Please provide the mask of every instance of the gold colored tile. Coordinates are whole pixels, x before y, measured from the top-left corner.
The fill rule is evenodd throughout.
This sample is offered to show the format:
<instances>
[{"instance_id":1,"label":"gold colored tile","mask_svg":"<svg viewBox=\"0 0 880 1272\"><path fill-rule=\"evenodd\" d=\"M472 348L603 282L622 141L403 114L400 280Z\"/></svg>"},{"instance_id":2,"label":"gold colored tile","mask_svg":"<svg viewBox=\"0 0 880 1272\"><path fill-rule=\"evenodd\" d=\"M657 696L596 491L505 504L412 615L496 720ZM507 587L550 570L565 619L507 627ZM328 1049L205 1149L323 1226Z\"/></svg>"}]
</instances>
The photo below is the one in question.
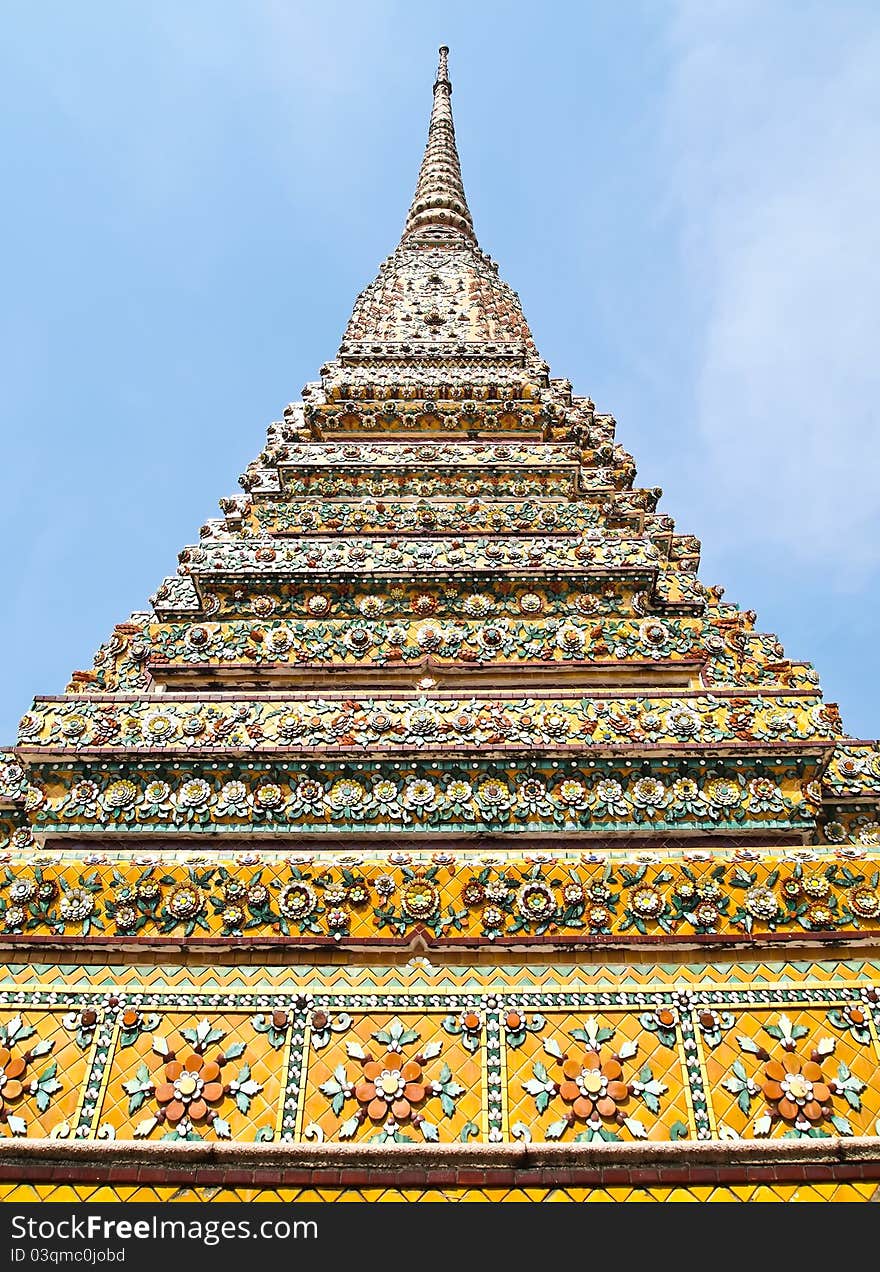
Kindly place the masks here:
<instances>
[{"instance_id":1,"label":"gold colored tile","mask_svg":"<svg viewBox=\"0 0 880 1272\"><path fill-rule=\"evenodd\" d=\"M613 1055L628 1044L637 1046L634 1056L621 1060L622 1078L612 1079L625 1085L637 1082L647 1066L652 1080L667 1088L658 1096L659 1112L653 1113L646 1102L634 1095L617 1099L619 1114L642 1124L650 1140L672 1139L671 1128L678 1122L688 1127L689 1119L678 1047L665 1047L655 1032L650 1032L639 1023L639 1012L605 1009L575 1013L542 1012L547 1023L541 1031L528 1033L521 1047L507 1051L509 1126L524 1122L535 1141L548 1139L548 1128L570 1116L576 1120L560 1134L565 1142L588 1132L587 1116L577 1116L573 1088L571 1099L566 1100L564 1092L551 1097L544 1113L537 1112L536 1097L527 1090L526 1083L539 1081L543 1070L549 1083L565 1083L564 1065L569 1062L583 1069L585 1055L598 1054L602 1065L612 1062ZM599 1044L598 1053L593 1053L589 1043L572 1037L572 1030L583 1030L592 1015L599 1031L612 1030L612 1036ZM636 1138L628 1128L611 1118L598 1117L594 1100L592 1117L597 1118L605 1131L627 1141ZM546 1049L548 1043L562 1055L562 1060ZM595 1080L590 1077L580 1078L586 1083Z\"/></svg>"},{"instance_id":2,"label":"gold colored tile","mask_svg":"<svg viewBox=\"0 0 880 1272\"><path fill-rule=\"evenodd\" d=\"M439 1142L456 1142L468 1124L481 1127L482 1079L480 1058L466 1050L459 1038L442 1029L446 1013L391 1012L349 1013L352 1023L343 1033L331 1033L331 1040L322 1050L309 1049L304 1095L305 1125L317 1125L326 1140L343 1138L342 1129L349 1120L364 1113L363 1120L343 1137L350 1142L369 1141L380 1135L389 1118L399 1126L399 1134L414 1142L424 1142L425 1137L413 1119L424 1116L436 1129ZM380 1116L371 1114L372 1101L359 1100L358 1092L377 1085L367 1077L378 1064L388 1085L387 1098L375 1096L376 1106L386 1105ZM403 1038L414 1032L417 1036L399 1044L380 1041L374 1035L381 1032L389 1036L396 1020L405 1031ZM347 1093L338 1112L333 1111L333 1096L320 1088L326 1084L341 1085ZM443 1082L451 1109L445 1113L439 1096L430 1094L431 1084ZM393 1113L392 1085L400 1102L400 1114ZM410 1064L413 1077L406 1083L393 1074L405 1075ZM366 1058L351 1057L348 1048L354 1048Z\"/></svg>"},{"instance_id":3,"label":"gold colored tile","mask_svg":"<svg viewBox=\"0 0 880 1272\"><path fill-rule=\"evenodd\" d=\"M26 1067L16 1080L23 1088L21 1095L3 1101L9 1113L25 1120L27 1138L45 1138L63 1122L73 1125L86 1073L90 1049L78 1047L74 1034L65 1029L62 1022L65 1011L26 1007L20 1010L3 1010L0 1014L0 1024L14 1035L8 1049L11 1053L5 1067L11 1076L13 1066L24 1060ZM39 1109L38 1096L28 1091L31 1083L43 1079L48 1104L44 1110ZM46 1046L50 1048L32 1059L29 1053ZM13 1089L11 1080L4 1088L5 1093ZM49 1092L52 1085L59 1089Z\"/></svg>"},{"instance_id":4,"label":"gold colored tile","mask_svg":"<svg viewBox=\"0 0 880 1272\"><path fill-rule=\"evenodd\" d=\"M724 1124L742 1138L753 1138L755 1119L764 1113L769 1104L760 1092L766 1077L766 1062L740 1047L736 1039L742 1035L768 1052L773 1062L789 1055L803 1063L809 1060L823 1039L833 1038L835 1050L822 1061L821 1069L826 1081L837 1079L842 1064L865 1086L858 1094L861 1109L853 1109L842 1096L833 1096L832 1103L833 1112L847 1118L854 1135L872 1135L880 1110L880 1090L875 1052L871 1043L858 1043L851 1032L838 1031L828 1022L828 1005L803 1007L761 1005L746 1010L726 1008L734 1018L734 1026L723 1033L721 1043L713 1049L704 1047L706 1069L716 1123ZM760 1091L751 1098L749 1112L744 1112L737 1103L737 1094L728 1090L725 1084L737 1080L732 1068L737 1061ZM779 1017L785 1014L795 1031L805 1029L805 1033L795 1041L794 1050L789 1052L767 1032L765 1025L778 1026ZM772 1127L771 1136L778 1139L791 1129L791 1124L779 1119ZM831 1134L838 1134L829 1120L823 1120L818 1126Z\"/></svg>"},{"instance_id":5,"label":"gold colored tile","mask_svg":"<svg viewBox=\"0 0 880 1272\"><path fill-rule=\"evenodd\" d=\"M210 1105L229 1125L232 1139L254 1141L258 1129L274 1130L280 1093L280 1053L272 1048L267 1034L258 1032L253 1026L253 1013L214 1010L210 1012L162 1011L155 1029L144 1030L128 1048L117 1047L110 1061L104 1101L96 1120L96 1125L112 1127L117 1139L145 1138L158 1140L171 1131L171 1123L158 1123L144 1137L137 1134L140 1124L162 1112L165 1106L155 1097L155 1088L166 1083L166 1061L154 1048L153 1039L157 1036L164 1038L180 1060L193 1053L192 1043L183 1038L182 1030L195 1031L201 1020L209 1020L213 1029L222 1030L222 1036L204 1049L203 1058L207 1062L220 1060L230 1048L243 1048L240 1054L222 1064L219 1082L225 1086L238 1081L248 1069L250 1075L242 1080L255 1082L260 1088L251 1098L247 1111L238 1108L235 1094L230 1092ZM130 1112L131 1097L123 1084L138 1081L144 1067L154 1088L139 1107ZM201 1138L217 1138L207 1121L195 1123Z\"/></svg>"}]
</instances>

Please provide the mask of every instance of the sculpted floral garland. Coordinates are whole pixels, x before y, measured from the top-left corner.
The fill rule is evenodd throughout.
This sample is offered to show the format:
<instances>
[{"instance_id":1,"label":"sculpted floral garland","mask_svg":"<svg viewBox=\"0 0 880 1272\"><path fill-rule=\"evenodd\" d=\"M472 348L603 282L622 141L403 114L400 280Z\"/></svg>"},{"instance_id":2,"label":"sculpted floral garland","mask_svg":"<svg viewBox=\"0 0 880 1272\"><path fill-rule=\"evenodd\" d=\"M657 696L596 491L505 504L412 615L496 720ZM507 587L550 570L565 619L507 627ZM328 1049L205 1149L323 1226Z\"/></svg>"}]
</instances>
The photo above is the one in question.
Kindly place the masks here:
<instances>
[{"instance_id":1,"label":"sculpted floral garland","mask_svg":"<svg viewBox=\"0 0 880 1272\"><path fill-rule=\"evenodd\" d=\"M19 745L52 747L125 747L130 750L166 748L267 749L274 747L422 748L453 741L473 746L517 747L578 745L592 746L639 741L712 744L724 741L832 740L837 733L821 702L790 698L716 699L709 695L685 699L527 699L523 701L472 699L391 699L290 701L278 703L178 703L162 697L136 702L82 700L40 703L20 721Z\"/></svg>"},{"instance_id":2,"label":"sculpted floral garland","mask_svg":"<svg viewBox=\"0 0 880 1272\"><path fill-rule=\"evenodd\" d=\"M261 534L290 531L312 532L321 528L328 533L343 531L360 534L369 529L408 530L427 533L437 529L473 533L548 530L582 531L596 525L599 519L599 508L585 503L546 504L527 500L492 504L472 502L405 504L349 503L329 502L305 504L259 503L252 509L252 519L247 524Z\"/></svg>"},{"instance_id":3,"label":"sculpted floral garland","mask_svg":"<svg viewBox=\"0 0 880 1272\"><path fill-rule=\"evenodd\" d=\"M478 619L499 616L518 618L539 613L560 620L612 616L636 622L648 616L646 594L635 592L631 580L584 577L581 590L573 592L566 581L537 577L525 582L486 577L474 582L465 576L429 582L401 577L377 587L352 586L348 580L329 576L318 584L295 579L273 580L270 590L263 582L215 580L200 603L206 617L219 613L264 619L274 615L301 618L374 618L381 614L404 621L434 617ZM192 586L192 581L178 576L176 581ZM541 602L537 609L529 598L535 597Z\"/></svg>"},{"instance_id":4,"label":"sculpted floral garland","mask_svg":"<svg viewBox=\"0 0 880 1272\"><path fill-rule=\"evenodd\" d=\"M508 570L532 566L555 568L594 569L622 568L655 571L662 559L658 548L648 538L629 538L587 533L579 538L558 536L542 538L528 536L469 540L427 539L320 539L282 540L230 539L184 548L178 556L187 573L199 574L245 570L273 574L320 570L362 573L378 570L443 571L453 569Z\"/></svg>"},{"instance_id":5,"label":"sculpted floral garland","mask_svg":"<svg viewBox=\"0 0 880 1272\"><path fill-rule=\"evenodd\" d=\"M689 536L673 536L674 525L667 517L648 511L655 501L656 491L631 491L589 496L575 502L539 500L458 500L450 503L431 500L342 500L258 501L226 499L220 502L227 515L225 521L209 521L201 535L210 538L234 534L254 536L296 533L430 533L436 530L469 534L543 532L583 533L605 522L618 530L638 524L643 518L645 531L653 538L674 539L676 555L699 556L700 542Z\"/></svg>"},{"instance_id":6,"label":"sculpted floral garland","mask_svg":"<svg viewBox=\"0 0 880 1272\"><path fill-rule=\"evenodd\" d=\"M361 427L376 428L388 435L396 426L409 428L436 426L457 429L488 428L532 431L563 414L570 425L576 421L585 427L593 417L592 413L559 406L546 391L538 401L448 400L436 401L431 399L333 402L290 404L285 412L286 420L281 426L282 430L290 428L289 419L300 417L306 424L325 431ZM313 385L312 392L321 394L320 383ZM591 432L598 438L602 430L596 426Z\"/></svg>"},{"instance_id":7,"label":"sculpted floral garland","mask_svg":"<svg viewBox=\"0 0 880 1272\"><path fill-rule=\"evenodd\" d=\"M346 855L350 864L311 866L308 851L269 865L252 856L218 865L193 856L188 865L147 855L116 864L92 853L89 865L37 864L5 869L0 915L5 932L16 935L44 931L59 936L107 934L154 935L206 933L224 937L276 935L305 941L374 940L383 931L402 938L419 929L439 942L484 939L503 942L521 935L572 943L594 936L635 938L653 932L672 934L748 933L793 928L843 935L874 927L880 914L879 873L874 864L754 861L714 864L709 860L668 866L658 862L604 863L587 855L567 868L538 853L525 860L458 867L454 853L435 852L432 864L415 864L407 852L392 852L385 860Z\"/></svg>"},{"instance_id":8,"label":"sculpted floral garland","mask_svg":"<svg viewBox=\"0 0 880 1272\"><path fill-rule=\"evenodd\" d=\"M356 658L384 662L392 656L412 660L429 653L449 659L489 662L507 659L620 660L639 658L652 661L689 657L702 662L708 648L724 650L724 638L714 630L704 632L699 622L680 620L667 626L662 620L586 623L579 618L547 619L532 621L498 618L476 622L469 612L486 608L491 599L476 592L462 601L466 620L413 623L375 620L387 606L380 597L361 597L357 615L328 622L299 620L286 624L280 621L218 624L174 625L151 630L151 658L162 661L202 662L236 657L259 661L307 661ZM525 593L519 600L523 612L540 613L544 603L538 594ZM330 599L315 592L305 604L317 613L330 609ZM426 594L423 609L428 609L431 597Z\"/></svg>"},{"instance_id":9,"label":"sculpted floral garland","mask_svg":"<svg viewBox=\"0 0 880 1272\"><path fill-rule=\"evenodd\" d=\"M177 777L171 782L136 771L125 777L78 777L72 772L59 783L60 771L53 767L45 776L46 790L32 783L25 790L23 808L35 827L63 831L88 826L100 829L141 825L198 829L209 825L229 831L241 825L281 829L286 825L427 825L451 829L458 825L585 827L595 825L672 827L687 823L748 826L811 825L822 794L817 782L805 784L796 777L797 760L784 778L788 793L770 777L750 778L744 775L669 778L631 775L624 781L583 770L572 760L570 775L509 774L489 768L476 780L430 764L399 779L378 775L326 777L321 768L281 764L279 773L224 781L217 771L205 770L210 776Z\"/></svg>"},{"instance_id":10,"label":"sculpted floral garland","mask_svg":"<svg viewBox=\"0 0 880 1272\"><path fill-rule=\"evenodd\" d=\"M299 569L286 573L282 566L266 571L256 562L250 565L225 562L209 566L207 554L196 563L183 567L187 572L165 578L151 599L158 617L172 613L196 613L210 616L222 608L222 598L230 590L238 604L232 611L250 613L250 599L266 592L265 573L273 575L270 594L278 602L303 595L299 577L311 576L309 581L322 592L348 594L352 578L366 578L373 566L368 557L349 572L338 558L319 581L317 560L302 552ZM697 614L705 611L706 591L692 573L663 570L653 564L626 569L620 564L611 578L606 567L580 563L575 570L576 576L563 586L576 589L575 602L580 595L598 598L587 612L574 603L575 612L612 613L611 595L624 593L623 613L642 616L667 606L687 607L685 612ZM509 584L520 582L520 574L530 574L527 592L551 590L555 581L533 576L540 562L524 556L499 575L493 560L479 569L446 556L446 565L436 570L430 561L409 568L389 562L386 553L386 563L395 576L388 583L387 592L414 582L417 596L435 590L446 594L471 570L470 586L485 595L503 579L499 590L506 591ZM560 603L557 612L566 613L566 607Z\"/></svg>"},{"instance_id":11,"label":"sculpted floral garland","mask_svg":"<svg viewBox=\"0 0 880 1272\"><path fill-rule=\"evenodd\" d=\"M276 455L276 461L298 466L372 465L383 466L412 463L421 468L442 464L467 465L521 464L530 467L580 462L580 449L574 444L544 443L537 446L534 442L520 443L455 442L451 441L411 443L404 442L364 443L331 441L327 442L295 442L283 446L284 455Z\"/></svg>"},{"instance_id":12,"label":"sculpted floral garland","mask_svg":"<svg viewBox=\"0 0 880 1272\"><path fill-rule=\"evenodd\" d=\"M322 498L398 497L407 495L426 498L455 496L533 498L537 497L570 498L576 494L578 487L576 470L570 469L561 473L551 471L519 472L490 472L469 471L464 480L460 471L453 470L428 473L415 466L409 471L394 470L385 472L347 470L303 472L285 471L277 489L292 497L311 496ZM251 481L245 480L245 489L252 489Z\"/></svg>"},{"instance_id":13,"label":"sculpted floral garland","mask_svg":"<svg viewBox=\"0 0 880 1272\"><path fill-rule=\"evenodd\" d=\"M361 766L303 767L291 778L289 763L279 764L279 772L250 773L253 765L243 760L246 780L224 778L223 770L202 765L201 777L189 767L173 774L154 762L131 774L117 766L80 770L48 764L40 777L9 753L0 764L0 802L15 810L0 817L0 846L27 847L42 830L66 831L87 827L101 832L114 828L198 831L212 827L224 832L243 827L272 834L294 826L430 827L443 831L466 830L483 822L493 829L663 827L699 826L703 828L797 826L810 830L815 842L872 846L880 842L880 808L878 800L880 757L874 744L837 743L839 752L828 768L825 806L819 811L823 793L818 781L799 778L796 771L814 759L772 761L774 777L749 778L746 772L713 778L696 767L696 776L676 777L660 764L657 778L616 771L602 760L585 768L571 762L568 775L530 763L524 773L482 765L483 777L432 764L404 773L363 773Z\"/></svg>"}]
</instances>

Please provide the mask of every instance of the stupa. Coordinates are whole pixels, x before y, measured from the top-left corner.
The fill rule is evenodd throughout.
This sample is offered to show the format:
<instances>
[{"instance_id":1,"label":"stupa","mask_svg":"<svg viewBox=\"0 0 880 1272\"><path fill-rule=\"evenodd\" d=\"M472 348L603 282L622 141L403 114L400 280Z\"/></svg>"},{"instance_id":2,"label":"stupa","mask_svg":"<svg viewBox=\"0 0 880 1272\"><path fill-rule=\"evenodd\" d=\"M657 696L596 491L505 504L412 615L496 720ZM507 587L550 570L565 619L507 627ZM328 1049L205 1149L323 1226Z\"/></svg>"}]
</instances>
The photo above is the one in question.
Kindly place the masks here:
<instances>
[{"instance_id":1,"label":"stupa","mask_svg":"<svg viewBox=\"0 0 880 1272\"><path fill-rule=\"evenodd\" d=\"M337 1198L869 1198L880 1184L878 1040L880 759L877 742L849 739L815 672L698 577L700 543L657 509L660 490L636 486L633 458L615 441L615 421L543 362L516 295L478 243L460 172L445 48L441 49L422 168L400 242L356 301L337 355L270 426L265 446L144 610L123 621L61 696L38 696L0 760L0 929L0 1194L4 1199Z\"/></svg>"}]
</instances>

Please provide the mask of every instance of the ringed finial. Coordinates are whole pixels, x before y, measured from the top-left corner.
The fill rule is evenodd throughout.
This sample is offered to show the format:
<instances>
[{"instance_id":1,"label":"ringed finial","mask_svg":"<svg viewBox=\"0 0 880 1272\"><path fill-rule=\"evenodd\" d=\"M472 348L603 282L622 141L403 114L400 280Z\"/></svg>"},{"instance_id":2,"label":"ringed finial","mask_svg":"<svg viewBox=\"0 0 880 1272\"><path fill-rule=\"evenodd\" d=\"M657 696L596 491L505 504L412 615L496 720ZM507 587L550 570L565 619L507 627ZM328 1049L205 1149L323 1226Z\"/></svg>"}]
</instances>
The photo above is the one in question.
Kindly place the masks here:
<instances>
[{"instance_id":1,"label":"ringed finial","mask_svg":"<svg viewBox=\"0 0 880 1272\"><path fill-rule=\"evenodd\" d=\"M448 45L439 48L439 64L433 90L433 100L427 143L417 183L416 191L405 223L403 240L435 240L450 246L461 245L462 239L476 245L476 238L463 187L450 101L452 89L448 71Z\"/></svg>"}]
</instances>

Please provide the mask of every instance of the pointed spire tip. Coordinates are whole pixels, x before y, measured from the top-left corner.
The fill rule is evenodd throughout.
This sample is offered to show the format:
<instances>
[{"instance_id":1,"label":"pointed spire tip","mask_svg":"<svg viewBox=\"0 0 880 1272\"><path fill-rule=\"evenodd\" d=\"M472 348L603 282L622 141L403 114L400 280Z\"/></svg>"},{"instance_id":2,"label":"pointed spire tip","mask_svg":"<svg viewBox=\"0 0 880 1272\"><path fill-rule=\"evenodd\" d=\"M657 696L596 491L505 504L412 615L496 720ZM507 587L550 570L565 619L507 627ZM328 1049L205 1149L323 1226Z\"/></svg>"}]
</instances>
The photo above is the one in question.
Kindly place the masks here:
<instances>
[{"instance_id":1,"label":"pointed spire tip","mask_svg":"<svg viewBox=\"0 0 880 1272\"><path fill-rule=\"evenodd\" d=\"M452 87L448 74L448 46L444 45L439 48L439 62L436 80L433 87L433 105L429 124L428 139L418 178L416 190L404 227L403 240L424 236L446 239L450 246L463 240L475 245L476 238L463 187L451 108Z\"/></svg>"}]
</instances>

